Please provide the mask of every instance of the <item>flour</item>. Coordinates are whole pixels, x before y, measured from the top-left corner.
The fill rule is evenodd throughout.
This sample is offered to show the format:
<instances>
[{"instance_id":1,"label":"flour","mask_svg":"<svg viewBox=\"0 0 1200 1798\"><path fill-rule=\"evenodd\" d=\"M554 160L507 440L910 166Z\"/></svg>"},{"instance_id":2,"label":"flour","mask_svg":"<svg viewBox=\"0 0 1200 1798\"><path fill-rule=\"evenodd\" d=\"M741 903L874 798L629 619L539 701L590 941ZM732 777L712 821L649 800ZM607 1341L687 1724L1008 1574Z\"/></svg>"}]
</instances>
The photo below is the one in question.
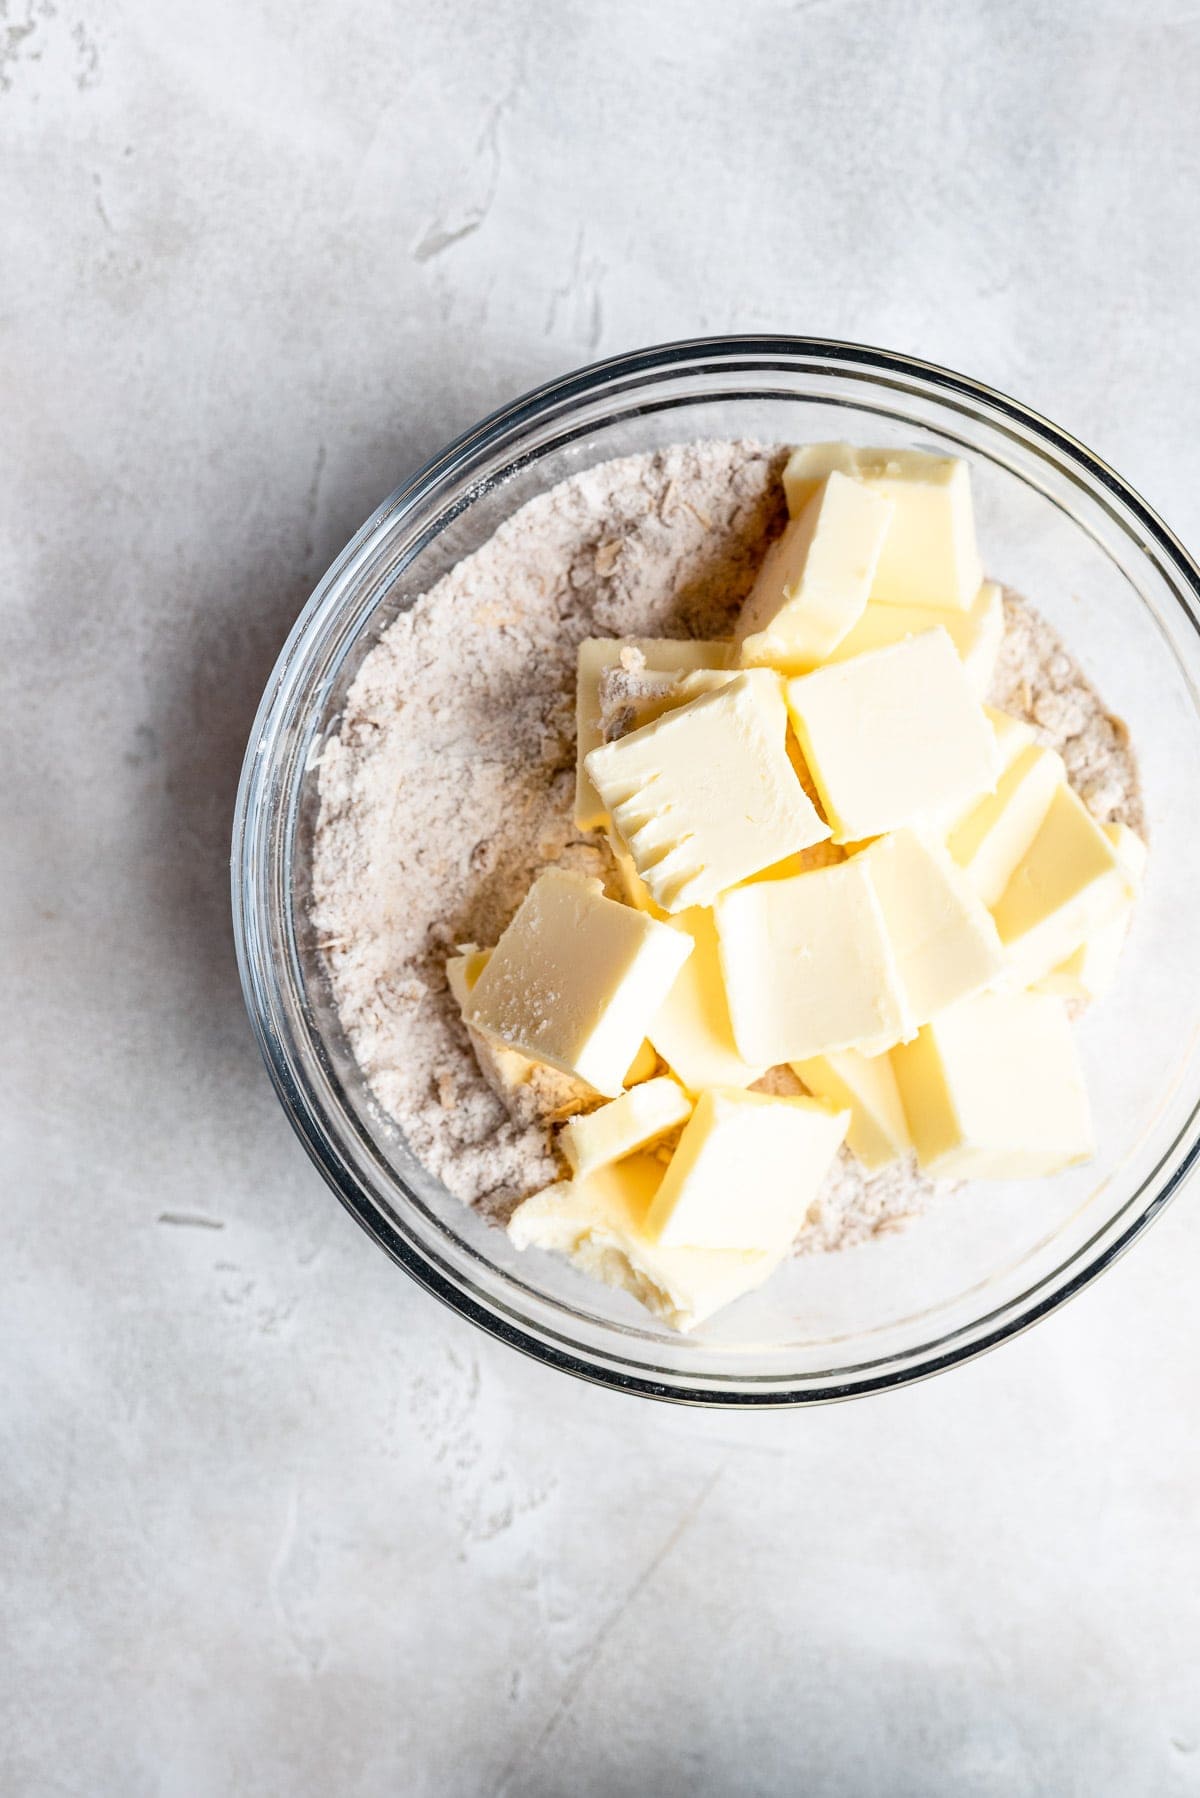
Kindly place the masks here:
<instances>
[{"instance_id":1,"label":"flour","mask_svg":"<svg viewBox=\"0 0 1200 1798\"><path fill-rule=\"evenodd\" d=\"M1124 722L1109 714L1051 627L1030 606L1006 594L1005 632L989 696L990 703L1023 718L1033 726L1044 743L1062 753L1070 783L1099 821L1122 821L1144 837L1146 829L1135 759Z\"/></svg>"},{"instance_id":2,"label":"flour","mask_svg":"<svg viewBox=\"0 0 1200 1798\"><path fill-rule=\"evenodd\" d=\"M445 980L444 961L456 944L495 943L538 871L552 861L597 874L614 894L621 890L603 841L574 830L574 681L577 644L586 636L726 637L785 510L779 476L787 452L749 443L716 442L671 448L594 467L531 501L388 628L365 660L348 694L340 728L324 748L319 773L320 814L313 852L313 917L343 1029L375 1099L398 1124L420 1161L462 1199L501 1221L520 1198L561 1174L542 1116L562 1103L560 1090L521 1089L510 1110L482 1076ZM991 698L1029 721L1064 755L1073 782L1097 816L1142 825L1136 770L1127 741L1048 626L1013 595L1006 597L1007 634ZM823 1191L798 1246L827 1249L863 1239L922 1209L932 1188L903 1163L869 1180L845 1153Z\"/></svg>"}]
</instances>

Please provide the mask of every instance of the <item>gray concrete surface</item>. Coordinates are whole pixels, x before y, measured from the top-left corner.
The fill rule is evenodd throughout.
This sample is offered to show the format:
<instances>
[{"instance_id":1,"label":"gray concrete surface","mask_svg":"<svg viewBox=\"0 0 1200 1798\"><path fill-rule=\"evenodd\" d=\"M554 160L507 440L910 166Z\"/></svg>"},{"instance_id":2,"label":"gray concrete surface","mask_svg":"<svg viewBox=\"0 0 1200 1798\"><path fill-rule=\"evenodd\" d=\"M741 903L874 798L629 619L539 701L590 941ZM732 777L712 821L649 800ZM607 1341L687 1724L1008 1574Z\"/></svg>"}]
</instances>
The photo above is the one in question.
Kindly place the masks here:
<instances>
[{"instance_id":1,"label":"gray concrete surface","mask_svg":"<svg viewBox=\"0 0 1200 1798\"><path fill-rule=\"evenodd\" d=\"M376 501L441 442L506 396L597 355L691 332L774 327L870 340L963 367L1045 410L1110 457L1193 542L1199 540L1200 12L1183 0L1126 5L994 0L621 1L409 0L0 0L0 883L4 922L0 1111L0 1791L72 1795L379 1794L1156 1794L1200 1792L1200 1377L1196 1355L1200 1217L1189 1193L1123 1265L1064 1313L988 1360L909 1394L817 1415L738 1418L665 1411L573 1385L489 1343L407 1283L336 1208L289 1135L245 1028L228 939L225 858L235 773L261 683L314 577Z\"/></svg>"}]
</instances>

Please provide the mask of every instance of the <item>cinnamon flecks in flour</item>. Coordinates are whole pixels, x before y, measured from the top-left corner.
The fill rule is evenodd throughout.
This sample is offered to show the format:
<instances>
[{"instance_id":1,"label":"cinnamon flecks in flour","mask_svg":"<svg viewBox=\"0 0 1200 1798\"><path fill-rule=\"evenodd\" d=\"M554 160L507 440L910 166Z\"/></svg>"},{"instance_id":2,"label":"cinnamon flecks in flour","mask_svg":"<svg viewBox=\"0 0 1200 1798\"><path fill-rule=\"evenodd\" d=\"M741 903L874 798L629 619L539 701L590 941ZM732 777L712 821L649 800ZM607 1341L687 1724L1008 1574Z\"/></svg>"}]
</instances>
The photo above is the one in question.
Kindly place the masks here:
<instances>
[{"instance_id":1,"label":"cinnamon flecks in flour","mask_svg":"<svg viewBox=\"0 0 1200 1798\"><path fill-rule=\"evenodd\" d=\"M399 1125L417 1158L459 1198L502 1220L520 1198L559 1176L538 1091L518 1094L508 1109L482 1076L446 981L443 962L457 943L494 944L541 867L556 862L599 875L620 892L604 843L573 828L576 645L586 636L717 637L726 635L786 512L779 477L787 452L743 441L682 446L599 465L532 500L389 627L361 667L319 767L320 812L312 867L313 916L346 1037L378 1103ZM1135 763L1126 738L1049 627L1014 595L1006 596L1007 633L990 699L1031 722L1064 757L1072 781L1096 815L1143 827ZM797 1246L826 1249L862 1240L921 1210L933 1189L906 1163L868 1179L844 1150Z\"/></svg>"}]
</instances>

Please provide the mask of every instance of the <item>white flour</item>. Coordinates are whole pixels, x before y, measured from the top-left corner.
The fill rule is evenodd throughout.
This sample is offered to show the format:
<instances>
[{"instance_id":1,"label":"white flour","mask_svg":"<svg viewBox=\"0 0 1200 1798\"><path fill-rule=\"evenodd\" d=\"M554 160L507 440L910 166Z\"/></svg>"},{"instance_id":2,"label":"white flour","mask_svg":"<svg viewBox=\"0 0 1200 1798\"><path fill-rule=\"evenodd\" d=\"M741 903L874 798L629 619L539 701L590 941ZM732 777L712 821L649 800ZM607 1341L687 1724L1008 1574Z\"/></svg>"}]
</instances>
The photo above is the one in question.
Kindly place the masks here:
<instances>
[{"instance_id":1,"label":"white flour","mask_svg":"<svg viewBox=\"0 0 1200 1798\"><path fill-rule=\"evenodd\" d=\"M400 1125L415 1154L452 1192L497 1218L560 1173L539 1108L562 1095L523 1089L519 1115L511 1116L479 1071L445 980L444 957L460 942L494 943L541 866L558 860L613 879L604 847L573 828L575 651L584 636L726 636L764 552L786 515L778 477L786 453L754 444L718 442L673 448L593 468L531 501L393 624L364 662L349 693L340 730L325 747L319 774L321 809L314 847L313 915L346 1036L378 1102ZM1141 825L1136 769L1123 729L1112 720L1048 626L1012 597L992 700L1031 721L1064 756L1073 782L1097 815ZM833 1172L798 1247L831 1248L860 1240L923 1208L932 1190L911 1165L900 1165L868 1181L846 1152Z\"/></svg>"}]
</instances>

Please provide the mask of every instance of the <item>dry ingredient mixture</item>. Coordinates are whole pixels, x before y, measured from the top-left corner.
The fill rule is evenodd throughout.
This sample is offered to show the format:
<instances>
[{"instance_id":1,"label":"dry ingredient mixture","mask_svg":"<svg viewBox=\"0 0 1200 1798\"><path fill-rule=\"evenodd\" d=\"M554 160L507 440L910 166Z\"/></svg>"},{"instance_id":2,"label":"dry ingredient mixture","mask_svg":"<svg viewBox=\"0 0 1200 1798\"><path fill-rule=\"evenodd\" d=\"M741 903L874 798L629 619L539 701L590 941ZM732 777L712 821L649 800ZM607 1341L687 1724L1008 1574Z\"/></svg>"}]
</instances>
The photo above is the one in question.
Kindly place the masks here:
<instances>
[{"instance_id":1,"label":"dry ingredient mixture","mask_svg":"<svg viewBox=\"0 0 1200 1798\"><path fill-rule=\"evenodd\" d=\"M445 958L460 943L494 944L540 869L555 862L599 875L615 896L623 896L604 841L574 827L576 649L586 636L717 637L728 635L770 540L786 521L780 475L787 451L748 442L707 442L600 464L529 502L387 629L349 690L339 732L324 745L319 772L320 812L313 853L313 919L347 1040L380 1107L399 1125L415 1156L457 1196L502 1223L520 1199L561 1176L547 1122L576 1108L577 1087L550 1071L519 1090L511 1114L481 1074L444 974ZM1064 758L1070 780L1096 817L1144 830L1136 767L1124 726L1111 716L1053 631L1021 598L1005 593L1006 633L988 700L1028 721ZM844 1148L797 1243L798 1251L845 1247L900 1224L924 1208L934 1189L909 1158L869 1177ZM773 1091L802 1091L789 1069L765 1077Z\"/></svg>"}]
</instances>

